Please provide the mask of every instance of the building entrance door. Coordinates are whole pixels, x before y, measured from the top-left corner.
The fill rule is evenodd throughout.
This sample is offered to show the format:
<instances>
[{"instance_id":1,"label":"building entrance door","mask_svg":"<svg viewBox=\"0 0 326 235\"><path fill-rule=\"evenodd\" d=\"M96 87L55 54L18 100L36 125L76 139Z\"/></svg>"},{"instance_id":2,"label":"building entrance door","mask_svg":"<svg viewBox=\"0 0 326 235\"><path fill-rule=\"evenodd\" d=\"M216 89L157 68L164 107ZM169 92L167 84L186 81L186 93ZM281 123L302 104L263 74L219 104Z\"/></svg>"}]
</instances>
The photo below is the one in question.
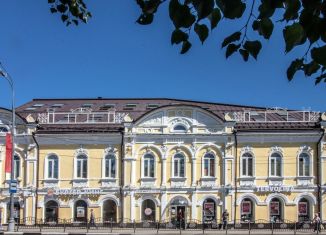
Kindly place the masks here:
<instances>
[{"instance_id":1,"label":"building entrance door","mask_svg":"<svg viewBox=\"0 0 326 235\"><path fill-rule=\"evenodd\" d=\"M185 228L186 209L186 207L184 206L171 206L171 222L178 228Z\"/></svg>"}]
</instances>

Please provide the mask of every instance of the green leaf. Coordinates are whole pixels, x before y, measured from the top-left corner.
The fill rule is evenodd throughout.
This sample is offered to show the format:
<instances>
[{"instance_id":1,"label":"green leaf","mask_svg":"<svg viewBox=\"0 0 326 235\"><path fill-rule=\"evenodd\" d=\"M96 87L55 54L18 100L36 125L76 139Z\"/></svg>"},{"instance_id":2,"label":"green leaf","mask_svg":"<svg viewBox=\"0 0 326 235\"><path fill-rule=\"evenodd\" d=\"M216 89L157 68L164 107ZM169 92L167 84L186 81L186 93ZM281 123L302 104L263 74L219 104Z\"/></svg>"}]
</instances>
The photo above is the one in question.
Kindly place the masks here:
<instances>
[{"instance_id":1,"label":"green leaf","mask_svg":"<svg viewBox=\"0 0 326 235\"><path fill-rule=\"evenodd\" d=\"M246 61L247 63L249 56L249 52L247 50L241 49L239 51L242 56L245 62Z\"/></svg>"},{"instance_id":2,"label":"green leaf","mask_svg":"<svg viewBox=\"0 0 326 235\"><path fill-rule=\"evenodd\" d=\"M219 9L217 8L215 8L208 17L211 23L211 30L215 28L221 19L221 14Z\"/></svg>"},{"instance_id":3,"label":"green leaf","mask_svg":"<svg viewBox=\"0 0 326 235\"><path fill-rule=\"evenodd\" d=\"M303 63L303 59L297 59L293 61L292 61L290 65L287 70L287 77L290 82L292 80L294 76L297 71L302 69Z\"/></svg>"},{"instance_id":4,"label":"green leaf","mask_svg":"<svg viewBox=\"0 0 326 235\"><path fill-rule=\"evenodd\" d=\"M147 25L152 23L153 21L154 15L152 14L143 14L145 13L141 14L139 18L138 18L136 22L140 24L141 25Z\"/></svg>"},{"instance_id":5,"label":"green leaf","mask_svg":"<svg viewBox=\"0 0 326 235\"><path fill-rule=\"evenodd\" d=\"M79 22L78 21L78 20L73 19L72 21L77 27Z\"/></svg>"},{"instance_id":6,"label":"green leaf","mask_svg":"<svg viewBox=\"0 0 326 235\"><path fill-rule=\"evenodd\" d=\"M240 0L216 0L216 2L219 7L223 13L224 17L231 19L241 18L246 8L246 4L244 3Z\"/></svg>"},{"instance_id":7,"label":"green leaf","mask_svg":"<svg viewBox=\"0 0 326 235\"><path fill-rule=\"evenodd\" d=\"M205 18L209 15L210 15L213 10L214 6L214 0L193 0L192 2L197 12L198 21Z\"/></svg>"},{"instance_id":8,"label":"green leaf","mask_svg":"<svg viewBox=\"0 0 326 235\"><path fill-rule=\"evenodd\" d=\"M202 43L203 44L206 39L207 39L209 31L207 26L204 24L200 24L196 23L194 27L194 30L197 34L199 38Z\"/></svg>"},{"instance_id":9,"label":"green leaf","mask_svg":"<svg viewBox=\"0 0 326 235\"><path fill-rule=\"evenodd\" d=\"M226 51L226 58L227 58L235 52L240 48L240 44L236 44L238 45L232 43L228 45Z\"/></svg>"},{"instance_id":10,"label":"green leaf","mask_svg":"<svg viewBox=\"0 0 326 235\"><path fill-rule=\"evenodd\" d=\"M272 34L274 26L273 22L268 18L263 18L260 23L260 30L261 36L262 34L265 39L269 39Z\"/></svg>"},{"instance_id":11,"label":"green leaf","mask_svg":"<svg viewBox=\"0 0 326 235\"><path fill-rule=\"evenodd\" d=\"M318 85L323 79L325 83L326 81L326 74L323 74L315 78L315 85Z\"/></svg>"},{"instance_id":12,"label":"green leaf","mask_svg":"<svg viewBox=\"0 0 326 235\"><path fill-rule=\"evenodd\" d=\"M299 0L286 0L285 2L286 10L283 16L283 19L287 20L285 21L294 20L298 18L298 11L300 10L301 6L301 4Z\"/></svg>"},{"instance_id":13,"label":"green leaf","mask_svg":"<svg viewBox=\"0 0 326 235\"><path fill-rule=\"evenodd\" d=\"M55 0L48 0L48 4L49 2L50 4L55 2Z\"/></svg>"},{"instance_id":14,"label":"green leaf","mask_svg":"<svg viewBox=\"0 0 326 235\"><path fill-rule=\"evenodd\" d=\"M223 42L222 43L222 48L231 43L232 42L240 40L241 34L241 32L237 31L239 32L236 32L225 38Z\"/></svg>"},{"instance_id":15,"label":"green leaf","mask_svg":"<svg viewBox=\"0 0 326 235\"><path fill-rule=\"evenodd\" d=\"M184 32L179 29L175 29L172 33L171 38L171 42L172 46L174 44L178 44L182 42L183 41L187 41L189 36L188 35L188 34Z\"/></svg>"},{"instance_id":16,"label":"green leaf","mask_svg":"<svg viewBox=\"0 0 326 235\"><path fill-rule=\"evenodd\" d=\"M261 0L261 4L258 8L260 14L259 14L258 18L260 19L264 18L268 18L272 16L273 16L274 13L276 8L283 8L283 4L284 0Z\"/></svg>"},{"instance_id":17,"label":"green leaf","mask_svg":"<svg viewBox=\"0 0 326 235\"><path fill-rule=\"evenodd\" d=\"M243 44L243 48L247 50L251 56L253 56L256 60L257 58L257 57L262 47L262 45L260 41L256 40L254 41L246 41L244 45Z\"/></svg>"},{"instance_id":18,"label":"green leaf","mask_svg":"<svg viewBox=\"0 0 326 235\"><path fill-rule=\"evenodd\" d=\"M68 18L68 15L63 14L62 16L61 14L61 19L64 23Z\"/></svg>"},{"instance_id":19,"label":"green leaf","mask_svg":"<svg viewBox=\"0 0 326 235\"><path fill-rule=\"evenodd\" d=\"M326 67L326 45L321 47L316 47L311 50L311 56L314 61L323 66Z\"/></svg>"},{"instance_id":20,"label":"green leaf","mask_svg":"<svg viewBox=\"0 0 326 235\"><path fill-rule=\"evenodd\" d=\"M286 45L286 52L288 52L292 50L294 46L296 46L304 43L306 39L304 31L302 27L299 23L295 23L289 26L286 26L284 30L283 31L283 35Z\"/></svg>"},{"instance_id":21,"label":"green leaf","mask_svg":"<svg viewBox=\"0 0 326 235\"><path fill-rule=\"evenodd\" d=\"M56 5L58 6L56 7L59 12L64 13L65 13L68 8L66 8L68 7L63 4L58 4L60 5Z\"/></svg>"},{"instance_id":22,"label":"green leaf","mask_svg":"<svg viewBox=\"0 0 326 235\"><path fill-rule=\"evenodd\" d=\"M312 61L308 64L305 64L304 67L304 72L306 76L310 76L315 73L320 69L320 65L314 61Z\"/></svg>"},{"instance_id":23,"label":"green leaf","mask_svg":"<svg viewBox=\"0 0 326 235\"><path fill-rule=\"evenodd\" d=\"M51 13L56 13L57 11L57 9L53 7L50 8Z\"/></svg>"},{"instance_id":24,"label":"green leaf","mask_svg":"<svg viewBox=\"0 0 326 235\"><path fill-rule=\"evenodd\" d=\"M184 54L191 48L192 44L187 40L188 41L184 41L182 45L182 48L180 53L183 54Z\"/></svg>"},{"instance_id":25,"label":"green leaf","mask_svg":"<svg viewBox=\"0 0 326 235\"><path fill-rule=\"evenodd\" d=\"M171 0L169 6L169 15L175 27L176 28L185 27L183 28L188 28L192 26L196 19L194 15L192 14L191 13L190 8L186 5L181 5L178 0Z\"/></svg>"}]
</instances>

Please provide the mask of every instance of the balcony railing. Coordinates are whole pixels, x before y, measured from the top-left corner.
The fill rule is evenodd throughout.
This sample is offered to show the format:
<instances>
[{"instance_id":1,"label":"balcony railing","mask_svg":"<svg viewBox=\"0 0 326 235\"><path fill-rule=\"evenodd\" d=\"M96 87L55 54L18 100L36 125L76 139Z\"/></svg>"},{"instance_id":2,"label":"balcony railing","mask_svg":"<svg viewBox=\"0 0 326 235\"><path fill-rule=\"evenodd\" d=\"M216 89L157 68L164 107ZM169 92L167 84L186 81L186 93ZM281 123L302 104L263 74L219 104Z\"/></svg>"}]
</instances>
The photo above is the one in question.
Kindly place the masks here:
<instances>
[{"instance_id":1,"label":"balcony railing","mask_svg":"<svg viewBox=\"0 0 326 235\"><path fill-rule=\"evenodd\" d=\"M281 109L274 109L272 110L259 111L255 111L247 110L249 111L236 112L232 113L232 114L234 121L239 122L245 123L258 122L276 122L274 123L281 122L318 122L320 118L320 112L304 111L289 111Z\"/></svg>"},{"instance_id":2,"label":"balcony railing","mask_svg":"<svg viewBox=\"0 0 326 235\"><path fill-rule=\"evenodd\" d=\"M58 112L53 109L49 109L44 113L39 113L37 118L40 124L46 124L118 124L122 122L124 117L127 113L121 113L114 110L110 110L103 112L94 112L90 109L84 108L80 108L67 112Z\"/></svg>"}]
</instances>

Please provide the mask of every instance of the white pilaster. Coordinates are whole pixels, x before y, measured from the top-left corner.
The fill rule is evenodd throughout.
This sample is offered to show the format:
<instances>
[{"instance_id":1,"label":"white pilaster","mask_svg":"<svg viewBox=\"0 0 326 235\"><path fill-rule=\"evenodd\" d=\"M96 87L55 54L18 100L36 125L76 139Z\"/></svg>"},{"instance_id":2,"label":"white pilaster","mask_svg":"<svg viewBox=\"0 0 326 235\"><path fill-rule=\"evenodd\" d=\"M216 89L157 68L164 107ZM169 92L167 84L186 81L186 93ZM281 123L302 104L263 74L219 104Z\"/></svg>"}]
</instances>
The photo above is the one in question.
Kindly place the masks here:
<instances>
[{"instance_id":1,"label":"white pilaster","mask_svg":"<svg viewBox=\"0 0 326 235\"><path fill-rule=\"evenodd\" d=\"M132 222L135 218L135 214L134 216L135 213L134 211L135 205L135 201L134 192L131 192L130 195L131 200L131 204L129 205L131 205L130 210L130 218Z\"/></svg>"},{"instance_id":2,"label":"white pilaster","mask_svg":"<svg viewBox=\"0 0 326 235\"><path fill-rule=\"evenodd\" d=\"M131 162L131 186L135 186L136 180L136 159L133 159Z\"/></svg>"},{"instance_id":3,"label":"white pilaster","mask_svg":"<svg viewBox=\"0 0 326 235\"><path fill-rule=\"evenodd\" d=\"M166 174L166 158L164 158L166 157L162 158L162 182L161 186L164 187L166 186L166 177L167 179Z\"/></svg>"},{"instance_id":4,"label":"white pilaster","mask_svg":"<svg viewBox=\"0 0 326 235\"><path fill-rule=\"evenodd\" d=\"M197 205L197 196L196 192L194 192L192 193L192 197L191 201L192 199L191 210L191 218L192 220L196 220L197 218L197 213L196 209Z\"/></svg>"},{"instance_id":5,"label":"white pilaster","mask_svg":"<svg viewBox=\"0 0 326 235\"><path fill-rule=\"evenodd\" d=\"M161 220L165 220L165 214L167 203L167 193L165 192L163 192L161 196Z\"/></svg>"},{"instance_id":6,"label":"white pilaster","mask_svg":"<svg viewBox=\"0 0 326 235\"><path fill-rule=\"evenodd\" d=\"M193 156L192 159L192 186L196 186L196 164L197 160L196 157Z\"/></svg>"}]
</instances>

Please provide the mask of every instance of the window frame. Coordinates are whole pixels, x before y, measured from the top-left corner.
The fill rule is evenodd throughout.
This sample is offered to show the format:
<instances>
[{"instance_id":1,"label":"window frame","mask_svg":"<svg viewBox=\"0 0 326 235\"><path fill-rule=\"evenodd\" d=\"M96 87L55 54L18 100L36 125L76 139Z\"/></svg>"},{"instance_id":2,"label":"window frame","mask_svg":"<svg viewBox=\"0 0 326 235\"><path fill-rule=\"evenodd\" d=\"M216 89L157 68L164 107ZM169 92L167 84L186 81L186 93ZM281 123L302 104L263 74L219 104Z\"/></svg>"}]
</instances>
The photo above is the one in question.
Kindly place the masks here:
<instances>
[{"instance_id":1,"label":"window frame","mask_svg":"<svg viewBox=\"0 0 326 235\"><path fill-rule=\"evenodd\" d=\"M75 176L74 178L80 180L87 180L89 175L88 167L89 169L88 156L85 154L78 154L75 158L75 168L74 172ZM84 177L82 176L83 174L84 166L83 168L84 164L81 164L81 175L79 178L78 175L78 162L81 160L86 161L86 177ZM79 159L79 157L86 157L83 159Z\"/></svg>"},{"instance_id":2,"label":"window frame","mask_svg":"<svg viewBox=\"0 0 326 235\"><path fill-rule=\"evenodd\" d=\"M59 158L57 154L53 153L49 153L51 154L48 154L46 158L45 173L45 179L54 180L58 180L60 176L59 172L60 172L59 162ZM49 174L49 166L50 161L52 162L56 160L52 159L49 158L53 156L56 157L57 165L57 177L50 177ZM52 169L53 167L52 171L52 175L54 175L54 170L55 168L53 164Z\"/></svg>"},{"instance_id":3,"label":"window frame","mask_svg":"<svg viewBox=\"0 0 326 235\"><path fill-rule=\"evenodd\" d=\"M22 169L22 158L19 156L20 155L15 153L14 156L13 162L14 161L13 167L14 165L13 171L13 175L15 180L19 179L17 178L23 178L21 177ZM17 173L16 168L17 170L17 164L16 166L17 162L16 164L17 160L19 162L18 169L19 170L18 175L16 175ZM15 159L19 158L18 159L18 160Z\"/></svg>"},{"instance_id":4,"label":"window frame","mask_svg":"<svg viewBox=\"0 0 326 235\"><path fill-rule=\"evenodd\" d=\"M240 165L241 167L240 171L241 177L255 177L255 161L254 154L251 152L244 152L241 156L240 162L241 161ZM251 157L251 169L252 173L253 174L249 175L249 160ZM245 166L243 163L245 160ZM245 175L243 172L245 169ZM250 155L251 156L246 156L246 155Z\"/></svg>"},{"instance_id":5,"label":"window frame","mask_svg":"<svg viewBox=\"0 0 326 235\"><path fill-rule=\"evenodd\" d=\"M156 175L156 162L155 155L153 153L149 152L147 153L145 153L142 158L141 171L142 169L142 178L150 179L154 179ZM153 176L150 176L151 171L150 168L151 168L150 161L152 160L146 160L146 156L151 156L153 159ZM148 175L145 175L145 162L149 162L149 166L147 171Z\"/></svg>"},{"instance_id":6,"label":"window frame","mask_svg":"<svg viewBox=\"0 0 326 235\"><path fill-rule=\"evenodd\" d=\"M276 178L282 178L283 176L283 157L282 153L278 152L273 152L270 154L269 161L269 177ZM277 164L275 163L277 163L276 158L278 157L274 156L277 154L279 156L280 162L280 175L275 174L277 173ZM273 159L275 162L273 165L274 165L274 172L272 172L272 161ZM274 174L271 173L276 173Z\"/></svg>"},{"instance_id":7,"label":"window frame","mask_svg":"<svg viewBox=\"0 0 326 235\"><path fill-rule=\"evenodd\" d=\"M211 152L206 152L208 153L205 153L202 159L202 177L205 178L215 178L217 174L216 171L217 170L216 163L216 156L215 154ZM210 163L212 159L213 161L214 168L213 171L213 176L210 175L211 171L210 172L211 167L210 166L211 164L208 165L208 169L209 173L206 175L205 174L205 160L206 160L208 155L212 156L214 158L210 158L210 162L209 160Z\"/></svg>"},{"instance_id":8,"label":"window frame","mask_svg":"<svg viewBox=\"0 0 326 235\"><path fill-rule=\"evenodd\" d=\"M102 178L109 179L116 179L117 177L118 172L117 171L118 167L117 166L117 159L115 154L109 153L104 156L103 163L103 174ZM112 177L112 160L116 161L115 162L115 167L114 171L115 175L116 176ZM107 166L106 168L108 162L109 166L109 171L108 169L109 174L107 176L106 172Z\"/></svg>"},{"instance_id":9,"label":"window frame","mask_svg":"<svg viewBox=\"0 0 326 235\"><path fill-rule=\"evenodd\" d=\"M312 175L312 158L310 153L303 151L298 154L297 163L297 176L300 177L311 177ZM303 167L302 172L303 173L301 176L300 171L301 166L300 163L300 159L302 155L306 155L306 156L308 159L308 175L305 174L305 163L303 163Z\"/></svg>"},{"instance_id":10,"label":"window frame","mask_svg":"<svg viewBox=\"0 0 326 235\"><path fill-rule=\"evenodd\" d=\"M186 159L185 154L181 153L178 153L174 154L174 155L172 159L172 178L185 178L186 176ZM178 169L177 169L178 171L176 176L175 173L175 164L176 156L179 156L183 158L183 176L181 176L181 159L179 159L177 165Z\"/></svg>"}]
</instances>

